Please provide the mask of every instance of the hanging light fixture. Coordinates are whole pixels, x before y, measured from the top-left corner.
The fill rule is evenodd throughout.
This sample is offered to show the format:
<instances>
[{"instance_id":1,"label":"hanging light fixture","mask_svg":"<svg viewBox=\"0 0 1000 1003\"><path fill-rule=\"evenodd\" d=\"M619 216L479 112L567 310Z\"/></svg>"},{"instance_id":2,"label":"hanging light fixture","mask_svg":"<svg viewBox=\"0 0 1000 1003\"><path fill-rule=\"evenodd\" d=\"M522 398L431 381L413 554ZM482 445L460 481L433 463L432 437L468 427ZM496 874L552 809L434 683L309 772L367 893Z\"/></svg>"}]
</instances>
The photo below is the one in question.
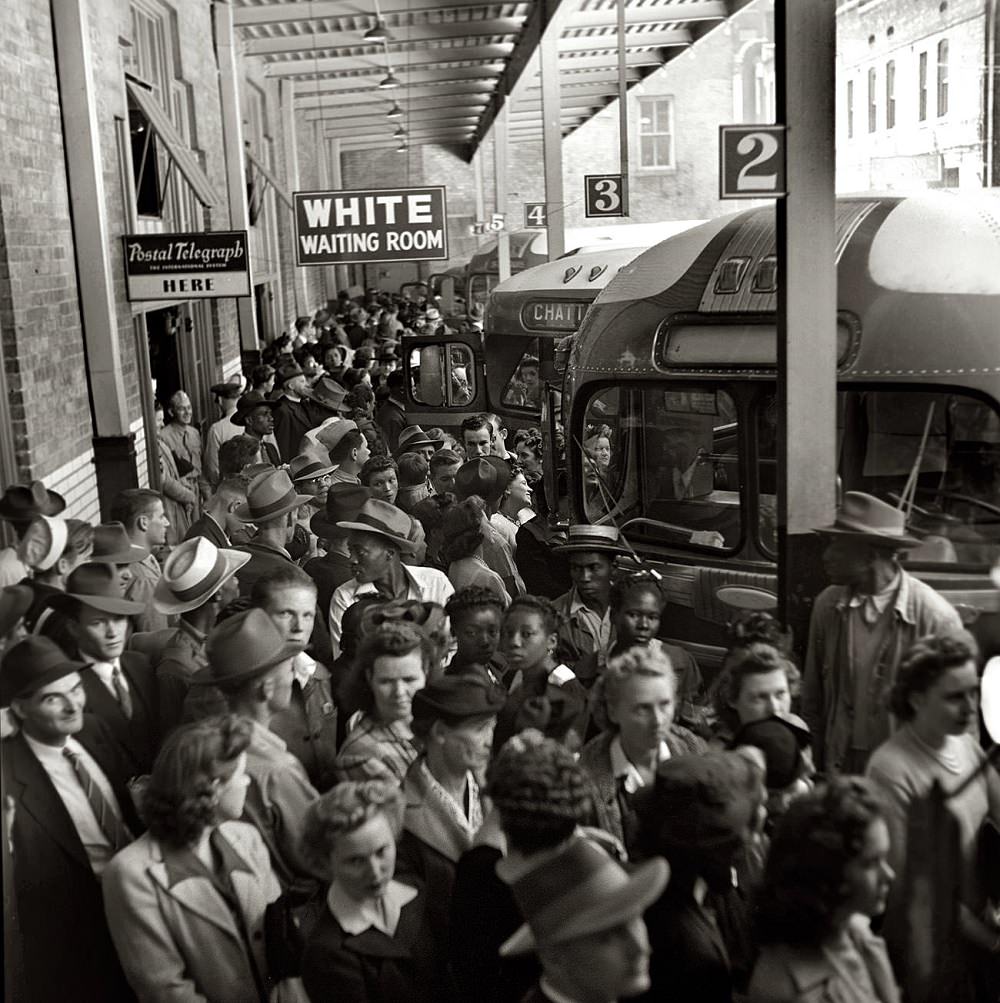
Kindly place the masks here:
<instances>
[{"instance_id":1,"label":"hanging light fixture","mask_svg":"<svg viewBox=\"0 0 1000 1003\"><path fill-rule=\"evenodd\" d=\"M375 25L366 31L362 37L364 42L373 44L387 42L393 40L392 36L387 29L383 20L381 17L377 17Z\"/></svg>"},{"instance_id":2,"label":"hanging light fixture","mask_svg":"<svg viewBox=\"0 0 1000 1003\"><path fill-rule=\"evenodd\" d=\"M408 145L405 140L396 148L396 152L402 153L408 151Z\"/></svg>"},{"instance_id":3,"label":"hanging light fixture","mask_svg":"<svg viewBox=\"0 0 1000 1003\"><path fill-rule=\"evenodd\" d=\"M397 103L394 101L392 107L387 111L386 116L389 119L398 119L403 117L403 111Z\"/></svg>"},{"instance_id":4,"label":"hanging light fixture","mask_svg":"<svg viewBox=\"0 0 1000 1003\"><path fill-rule=\"evenodd\" d=\"M386 77L381 80L378 85L378 89L386 90L399 88L401 84L400 80L393 74L391 68L389 68Z\"/></svg>"},{"instance_id":5,"label":"hanging light fixture","mask_svg":"<svg viewBox=\"0 0 1000 1003\"><path fill-rule=\"evenodd\" d=\"M393 138L401 139L407 135L406 129L401 125L399 125L393 135Z\"/></svg>"}]
</instances>

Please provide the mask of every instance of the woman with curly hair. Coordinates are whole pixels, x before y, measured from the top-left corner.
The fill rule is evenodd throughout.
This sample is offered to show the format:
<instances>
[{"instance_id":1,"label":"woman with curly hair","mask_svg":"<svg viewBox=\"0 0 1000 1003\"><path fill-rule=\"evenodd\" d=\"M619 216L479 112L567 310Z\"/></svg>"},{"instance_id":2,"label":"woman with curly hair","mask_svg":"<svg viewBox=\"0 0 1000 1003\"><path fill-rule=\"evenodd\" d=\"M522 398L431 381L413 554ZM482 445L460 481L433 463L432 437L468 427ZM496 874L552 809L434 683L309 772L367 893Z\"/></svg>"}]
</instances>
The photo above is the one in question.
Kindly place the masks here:
<instances>
[{"instance_id":1,"label":"woman with curly hair","mask_svg":"<svg viewBox=\"0 0 1000 1003\"><path fill-rule=\"evenodd\" d=\"M339 752L335 765L338 775L347 780L382 779L400 784L417 755L411 727L413 697L425 684L433 663L434 652L430 641L420 627L404 620L384 622L361 642L348 685L349 702L360 710Z\"/></svg>"},{"instance_id":2,"label":"woman with curly hair","mask_svg":"<svg viewBox=\"0 0 1000 1003\"><path fill-rule=\"evenodd\" d=\"M523 469L529 484L535 484L541 480L543 464L543 440L540 432L536 427L525 430L521 430L515 434L514 442L517 459Z\"/></svg>"},{"instance_id":3,"label":"woman with curly hair","mask_svg":"<svg viewBox=\"0 0 1000 1003\"><path fill-rule=\"evenodd\" d=\"M108 924L126 975L139 1001L204 1000L213 1003L245 1003L270 1000L275 984L269 975L263 937L265 908L281 894L266 847L257 829L240 821L250 780L246 770L246 752L251 736L249 721L233 715L222 715L179 727L165 740L143 794L141 809L149 831L113 858L102 881Z\"/></svg>"},{"instance_id":4,"label":"woman with curly hair","mask_svg":"<svg viewBox=\"0 0 1000 1003\"><path fill-rule=\"evenodd\" d=\"M484 525L487 519L484 500L475 494L452 506L444 513L443 524L444 542L440 551L447 565L447 575L456 591L473 585L489 589L499 597L505 608L510 602L510 597L499 574L490 568L483 559L483 547L486 531Z\"/></svg>"},{"instance_id":5,"label":"woman with curly hair","mask_svg":"<svg viewBox=\"0 0 1000 1003\"><path fill-rule=\"evenodd\" d=\"M396 1003L401 1000L425 1003L441 998L437 990L440 947L433 941L426 919L426 896L420 888L396 879L396 843L402 827L403 801L398 788L382 781L343 782L311 804L305 819L302 846L316 868L331 878L325 909L308 937L302 963L303 982L312 1001L335 1000L339 1003Z\"/></svg>"},{"instance_id":6,"label":"woman with curly hair","mask_svg":"<svg viewBox=\"0 0 1000 1003\"><path fill-rule=\"evenodd\" d=\"M893 735L873 752L866 773L885 798L886 816L892 841L890 861L897 873L907 878L907 832L911 807L927 797L933 785L938 784L948 798L947 807L957 826L957 852L960 857L960 928L974 968L986 970L1000 953L1000 925L991 917L985 921L986 892L978 852L979 833L987 818L1000 825L1000 781L995 770L984 765L985 754L970 731L977 723L979 688L975 643L968 634L927 637L915 642L904 656L889 696L889 707L898 726ZM884 931L894 963L903 965L907 952L903 897L891 894Z\"/></svg>"},{"instance_id":7,"label":"woman with curly hair","mask_svg":"<svg viewBox=\"0 0 1000 1003\"><path fill-rule=\"evenodd\" d=\"M600 841L604 834L599 830L580 828L593 822L592 787L570 751L563 744L531 729L511 738L497 754L487 774L487 789L493 808L476 837L475 845L463 854L456 871L449 938L450 966L461 1000L479 1000L483 1003L520 1003L537 978L540 970L536 958L500 958L500 945L524 922L508 884L496 874L501 860L506 873L514 877L527 871L578 834Z\"/></svg>"},{"instance_id":8,"label":"woman with curly hair","mask_svg":"<svg viewBox=\"0 0 1000 1003\"><path fill-rule=\"evenodd\" d=\"M630 853L634 844L636 819L632 797L641 789L651 784L661 763L679 756L705 752L705 742L686 728L674 723L677 688L676 675L668 655L660 647L636 646L611 659L590 693L591 714L601 733L585 745L580 756L581 766L587 771L596 787L596 807L599 825L622 842Z\"/></svg>"},{"instance_id":9,"label":"woman with curly hair","mask_svg":"<svg viewBox=\"0 0 1000 1003\"><path fill-rule=\"evenodd\" d=\"M833 999L859 1003L899 1003L900 996L883 940L872 933L868 920L883 913L894 873L889 863L890 838L881 803L867 782L857 777L837 777L792 803L776 829L757 907L757 936L762 948L749 988L750 1003L802 1003L814 999Z\"/></svg>"}]
</instances>

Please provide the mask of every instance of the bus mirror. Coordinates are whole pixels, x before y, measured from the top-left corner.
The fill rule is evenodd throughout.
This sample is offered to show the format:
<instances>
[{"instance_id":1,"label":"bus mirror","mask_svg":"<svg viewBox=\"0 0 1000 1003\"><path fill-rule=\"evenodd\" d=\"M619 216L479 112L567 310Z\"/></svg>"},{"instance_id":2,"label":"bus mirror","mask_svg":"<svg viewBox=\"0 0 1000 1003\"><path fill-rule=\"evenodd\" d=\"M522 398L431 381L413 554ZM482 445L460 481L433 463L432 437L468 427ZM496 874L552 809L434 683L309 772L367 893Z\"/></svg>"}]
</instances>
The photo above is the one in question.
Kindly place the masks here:
<instances>
[{"instance_id":1,"label":"bus mirror","mask_svg":"<svg viewBox=\"0 0 1000 1003\"><path fill-rule=\"evenodd\" d=\"M981 681L981 710L985 726L994 744L1000 744L1000 656L994 656L987 661Z\"/></svg>"},{"instance_id":2,"label":"bus mirror","mask_svg":"<svg viewBox=\"0 0 1000 1003\"><path fill-rule=\"evenodd\" d=\"M560 406L558 393L550 384L546 384L542 399L541 427L543 466L543 485L546 507L549 513L559 513L558 480L558 443L556 422Z\"/></svg>"}]
</instances>

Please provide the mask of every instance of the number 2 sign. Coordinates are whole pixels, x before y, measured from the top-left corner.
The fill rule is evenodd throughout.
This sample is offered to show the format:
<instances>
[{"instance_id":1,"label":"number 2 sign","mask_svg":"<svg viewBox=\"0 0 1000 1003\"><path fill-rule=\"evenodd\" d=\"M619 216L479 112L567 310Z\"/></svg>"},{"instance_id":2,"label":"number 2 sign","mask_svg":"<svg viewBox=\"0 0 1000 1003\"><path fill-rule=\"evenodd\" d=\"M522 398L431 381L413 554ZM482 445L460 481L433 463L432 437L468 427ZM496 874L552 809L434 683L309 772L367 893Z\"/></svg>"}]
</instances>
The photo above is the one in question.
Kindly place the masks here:
<instances>
[{"instance_id":1,"label":"number 2 sign","mask_svg":"<svg viewBox=\"0 0 1000 1003\"><path fill-rule=\"evenodd\" d=\"M628 215L627 196L621 173L607 175L589 175L584 177L585 185L585 217L622 217Z\"/></svg>"},{"instance_id":2,"label":"number 2 sign","mask_svg":"<svg viewBox=\"0 0 1000 1003\"><path fill-rule=\"evenodd\" d=\"M720 199L776 198L785 195L785 126L725 125L720 127Z\"/></svg>"}]
</instances>

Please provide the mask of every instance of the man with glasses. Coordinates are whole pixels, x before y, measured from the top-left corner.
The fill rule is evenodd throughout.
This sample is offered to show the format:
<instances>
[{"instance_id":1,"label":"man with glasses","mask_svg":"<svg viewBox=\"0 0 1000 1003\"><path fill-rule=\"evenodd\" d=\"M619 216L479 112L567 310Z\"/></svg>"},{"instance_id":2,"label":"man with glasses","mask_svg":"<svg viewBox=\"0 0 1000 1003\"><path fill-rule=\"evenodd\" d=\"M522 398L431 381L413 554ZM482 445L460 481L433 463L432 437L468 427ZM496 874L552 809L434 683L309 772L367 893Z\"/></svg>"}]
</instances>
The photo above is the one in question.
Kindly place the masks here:
<instances>
[{"instance_id":1,"label":"man with glasses","mask_svg":"<svg viewBox=\"0 0 1000 1003\"><path fill-rule=\"evenodd\" d=\"M335 467L329 460L327 455L318 451L305 451L293 458L288 467L288 472L296 491L304 496L309 496L309 502L300 506L296 514L296 535L300 546L294 552L304 546L303 554L307 557L313 557L318 553L317 540L310 527L312 516L325 508L327 497Z\"/></svg>"}]
</instances>

